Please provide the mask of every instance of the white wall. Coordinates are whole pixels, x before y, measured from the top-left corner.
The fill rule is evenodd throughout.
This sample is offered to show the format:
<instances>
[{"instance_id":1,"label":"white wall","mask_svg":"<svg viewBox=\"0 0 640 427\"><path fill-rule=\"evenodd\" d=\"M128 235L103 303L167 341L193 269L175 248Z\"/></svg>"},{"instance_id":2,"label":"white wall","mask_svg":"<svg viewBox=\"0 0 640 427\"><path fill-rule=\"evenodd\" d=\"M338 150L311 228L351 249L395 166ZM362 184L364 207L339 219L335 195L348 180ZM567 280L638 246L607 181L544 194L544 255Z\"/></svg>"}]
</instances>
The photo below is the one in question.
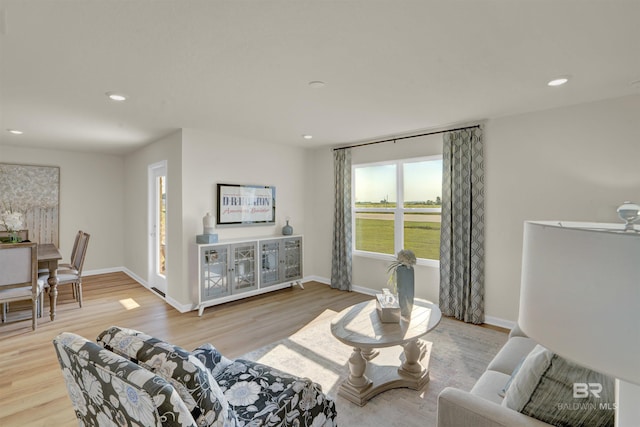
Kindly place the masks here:
<instances>
[{"instance_id":1,"label":"white wall","mask_svg":"<svg viewBox=\"0 0 640 427\"><path fill-rule=\"evenodd\" d=\"M124 230L125 242L125 266L147 284L149 279L149 262L148 249L150 228L148 218L148 169L150 165L163 160L167 161L166 189L167 193L167 251L166 256L167 278L167 298L180 304L188 302L182 280L182 254L184 250L182 239L182 131L177 131L126 156L125 161L125 226Z\"/></svg>"},{"instance_id":2,"label":"white wall","mask_svg":"<svg viewBox=\"0 0 640 427\"><path fill-rule=\"evenodd\" d=\"M65 262L68 262L76 233L80 228L91 235L84 266L85 272L110 268L123 265L123 224L124 219L123 198L124 181L123 170L123 161L121 157L111 155L28 148L6 145L1 145L0 150L0 162L60 167L60 221L59 225L60 239L59 246Z\"/></svg>"},{"instance_id":3,"label":"white wall","mask_svg":"<svg viewBox=\"0 0 640 427\"><path fill-rule=\"evenodd\" d=\"M183 292L189 291L191 302L197 303L197 278L192 274L195 255L195 236L203 232L202 217L208 212L215 216L216 183L260 185L276 186L276 225L215 228L220 240L280 235L286 219L290 216L290 222L295 234L305 234L305 195L307 190L304 180L305 160L305 151L301 148L270 144L227 135L223 135L191 129L183 129L183 164L182 187L183 206L182 215L183 247L182 260L183 270L181 278L184 285L182 297L188 296ZM304 263L308 262L309 258L306 249L314 243L306 241L305 235L304 251Z\"/></svg>"},{"instance_id":4,"label":"white wall","mask_svg":"<svg viewBox=\"0 0 640 427\"><path fill-rule=\"evenodd\" d=\"M518 313L523 224L524 220L563 220L609 222L620 223L615 209L626 200L640 201L640 95L491 120L485 128L486 208L486 310L488 315L515 321Z\"/></svg>"},{"instance_id":5,"label":"white wall","mask_svg":"<svg viewBox=\"0 0 640 427\"><path fill-rule=\"evenodd\" d=\"M305 235L305 263L304 267L306 276L314 276L319 280L328 281L331 276L332 242L334 194L333 179L333 155L331 150L327 148L320 149L309 149L304 152L305 175L304 180L307 184L308 191L304 193L304 214L305 222L308 226Z\"/></svg>"},{"instance_id":6,"label":"white wall","mask_svg":"<svg viewBox=\"0 0 640 427\"><path fill-rule=\"evenodd\" d=\"M331 260L333 213L333 153L331 149L322 148L314 150L309 150L306 157L309 164L307 171L307 179L311 184L313 197L308 197L307 202L308 209L307 214L315 226L311 229L313 257L312 266L314 275L328 281L331 275ZM396 143L386 143L366 146L352 149L352 165L442 154L441 135L402 140ZM354 287L380 291L383 287L388 287L387 281L388 277L386 270L392 258L388 260L374 259L356 255L353 259L353 275L352 280ZM416 266L416 296L438 302L439 272L438 268L423 266Z\"/></svg>"},{"instance_id":7,"label":"white wall","mask_svg":"<svg viewBox=\"0 0 640 427\"><path fill-rule=\"evenodd\" d=\"M486 313L490 322L516 321L518 311L523 222L527 220L556 219L582 221L619 222L615 211L618 205L627 200L640 201L640 173L637 168L640 157L640 95L491 120L485 123L486 257ZM313 249L312 270L306 272L322 278L331 278L331 237L333 198L333 159L330 149L323 148L307 152L307 178L313 185L315 198L307 202L308 210L306 214L317 226L309 229L306 236ZM356 285L380 290L386 279L386 262L361 259L355 257L353 278ZM417 293L437 302L437 285L439 278L434 268L416 273L425 285ZM371 161L375 159L359 152L370 148L355 148L353 161ZM384 150L393 151L393 147L374 146L385 156ZM398 148L407 142L397 142Z\"/></svg>"},{"instance_id":8,"label":"white wall","mask_svg":"<svg viewBox=\"0 0 640 427\"><path fill-rule=\"evenodd\" d=\"M61 166L61 251L69 254L77 229L89 230L92 236L84 270L95 270L125 267L143 279L147 280L147 166L160 160L168 160L169 222L168 297L181 304L194 304L194 288L189 274L190 266L189 249L202 229L201 217L208 211L215 212L215 184L220 182L275 185L277 189L277 226L217 229L221 239L279 234L286 215L291 217L294 233L304 234L305 275L328 280L331 274L331 244L333 209L333 158L331 149L301 149L186 129L123 157L108 155L0 146L0 162ZM486 213L486 313L490 318L516 321L518 312L522 227L524 220L551 219L619 222L614 209L625 200L640 201L640 174L637 167L640 154L640 95L491 120L485 124ZM354 162L373 161L381 156L389 159L434 154L417 141L354 150ZM354 284L378 290L386 284L386 262L355 258L354 263ZM418 271L418 277L425 284L417 294L437 302L437 273L434 268Z\"/></svg>"}]
</instances>

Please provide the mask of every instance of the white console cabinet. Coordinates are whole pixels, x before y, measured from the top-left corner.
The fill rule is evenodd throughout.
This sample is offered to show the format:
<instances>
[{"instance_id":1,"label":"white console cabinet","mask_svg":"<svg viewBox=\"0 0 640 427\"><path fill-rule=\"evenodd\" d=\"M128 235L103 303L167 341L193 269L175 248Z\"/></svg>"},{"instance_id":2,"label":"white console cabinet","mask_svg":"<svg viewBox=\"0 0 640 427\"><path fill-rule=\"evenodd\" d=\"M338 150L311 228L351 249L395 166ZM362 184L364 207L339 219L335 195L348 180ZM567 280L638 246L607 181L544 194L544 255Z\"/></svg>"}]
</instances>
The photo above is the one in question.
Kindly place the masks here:
<instances>
[{"instance_id":1,"label":"white console cabinet","mask_svg":"<svg viewBox=\"0 0 640 427\"><path fill-rule=\"evenodd\" d=\"M301 281L303 272L302 267L303 254L302 249L302 236L284 236L250 240L241 240L211 244L198 244L198 282L199 290L198 308L200 317L206 307L279 289L297 284L302 287Z\"/></svg>"}]
</instances>

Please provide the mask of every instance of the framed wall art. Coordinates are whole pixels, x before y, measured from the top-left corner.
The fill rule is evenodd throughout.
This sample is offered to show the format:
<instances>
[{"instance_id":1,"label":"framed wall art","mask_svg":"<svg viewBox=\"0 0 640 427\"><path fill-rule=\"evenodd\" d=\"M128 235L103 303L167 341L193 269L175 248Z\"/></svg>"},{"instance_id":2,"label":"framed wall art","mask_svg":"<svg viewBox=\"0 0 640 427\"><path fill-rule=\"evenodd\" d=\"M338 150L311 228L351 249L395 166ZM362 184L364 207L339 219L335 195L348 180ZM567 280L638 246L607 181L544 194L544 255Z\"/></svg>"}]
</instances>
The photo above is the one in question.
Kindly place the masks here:
<instances>
[{"instance_id":1,"label":"framed wall art","mask_svg":"<svg viewBox=\"0 0 640 427\"><path fill-rule=\"evenodd\" d=\"M0 215L8 213L19 213L22 220L22 229L28 230L28 238L33 242L59 244L59 205L60 167L27 165L0 163ZM0 228L4 228L1 223Z\"/></svg>"},{"instance_id":2,"label":"framed wall art","mask_svg":"<svg viewBox=\"0 0 640 427\"><path fill-rule=\"evenodd\" d=\"M216 223L218 226L233 225L271 225L275 224L276 197L275 187L271 186L246 185L232 184L217 184L217 210Z\"/></svg>"}]
</instances>

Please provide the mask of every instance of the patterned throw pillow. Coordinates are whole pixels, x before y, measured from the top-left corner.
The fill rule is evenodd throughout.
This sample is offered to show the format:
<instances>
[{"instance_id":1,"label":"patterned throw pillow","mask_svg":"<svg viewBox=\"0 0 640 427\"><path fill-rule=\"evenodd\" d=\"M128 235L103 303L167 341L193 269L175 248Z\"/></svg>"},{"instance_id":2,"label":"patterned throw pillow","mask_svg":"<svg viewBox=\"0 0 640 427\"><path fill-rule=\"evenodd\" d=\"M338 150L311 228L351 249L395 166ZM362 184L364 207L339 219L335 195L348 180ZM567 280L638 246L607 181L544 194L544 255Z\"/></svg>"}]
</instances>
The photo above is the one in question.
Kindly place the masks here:
<instances>
[{"instance_id":1,"label":"patterned throw pillow","mask_svg":"<svg viewBox=\"0 0 640 427\"><path fill-rule=\"evenodd\" d=\"M614 422L615 405L614 380L607 376L576 364L555 354L538 344L525 359L506 392L502 405L532 417L556 426L573 426L594 427L613 426ZM592 384L597 393L576 393L575 384Z\"/></svg>"},{"instance_id":2,"label":"patterned throw pillow","mask_svg":"<svg viewBox=\"0 0 640 427\"><path fill-rule=\"evenodd\" d=\"M107 349L128 358L139 365L164 378L172 384L191 412L193 417L200 426L235 426L237 422L235 412L230 408L226 399L212 375L194 355L180 347L173 345L135 330L113 326L98 335L97 342Z\"/></svg>"}]
</instances>

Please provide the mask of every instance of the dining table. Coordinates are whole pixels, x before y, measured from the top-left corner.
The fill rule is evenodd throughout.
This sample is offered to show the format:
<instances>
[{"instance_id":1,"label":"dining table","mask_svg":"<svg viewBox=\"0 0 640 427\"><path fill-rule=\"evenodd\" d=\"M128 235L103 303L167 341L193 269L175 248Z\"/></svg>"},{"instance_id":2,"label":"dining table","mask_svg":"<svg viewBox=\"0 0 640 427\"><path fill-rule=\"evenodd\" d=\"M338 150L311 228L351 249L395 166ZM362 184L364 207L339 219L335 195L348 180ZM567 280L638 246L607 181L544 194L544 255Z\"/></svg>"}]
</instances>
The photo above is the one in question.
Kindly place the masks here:
<instances>
[{"instance_id":1,"label":"dining table","mask_svg":"<svg viewBox=\"0 0 640 427\"><path fill-rule=\"evenodd\" d=\"M59 262L62 258L62 255L54 243L45 243L43 244L38 244L38 269L48 269L49 273L48 279L50 306L50 319L55 321L56 313L56 307L58 291L57 288L58 282L57 271Z\"/></svg>"}]
</instances>

